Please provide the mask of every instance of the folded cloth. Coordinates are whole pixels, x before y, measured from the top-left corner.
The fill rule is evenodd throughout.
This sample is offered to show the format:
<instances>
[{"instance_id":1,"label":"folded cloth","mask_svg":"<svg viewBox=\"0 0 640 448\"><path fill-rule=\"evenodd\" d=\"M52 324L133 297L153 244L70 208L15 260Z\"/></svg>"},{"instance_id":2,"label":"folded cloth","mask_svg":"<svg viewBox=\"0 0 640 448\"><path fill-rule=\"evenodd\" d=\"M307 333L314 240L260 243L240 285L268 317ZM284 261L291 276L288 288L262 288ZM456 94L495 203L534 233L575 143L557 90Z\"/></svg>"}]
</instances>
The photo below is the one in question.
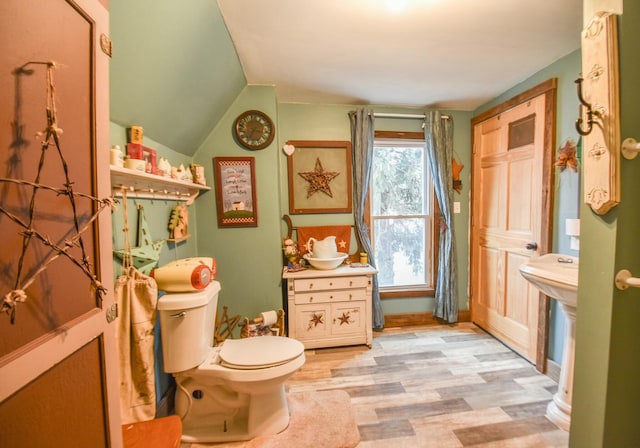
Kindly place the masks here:
<instances>
[{"instance_id":1,"label":"folded cloth","mask_svg":"<svg viewBox=\"0 0 640 448\"><path fill-rule=\"evenodd\" d=\"M329 236L336 236L336 243L338 252L349 253L350 246L351 232L352 226L346 225L332 226L313 226L297 227L297 235L300 254L303 255L310 252L307 242L312 237L318 240L322 240Z\"/></svg>"}]
</instances>

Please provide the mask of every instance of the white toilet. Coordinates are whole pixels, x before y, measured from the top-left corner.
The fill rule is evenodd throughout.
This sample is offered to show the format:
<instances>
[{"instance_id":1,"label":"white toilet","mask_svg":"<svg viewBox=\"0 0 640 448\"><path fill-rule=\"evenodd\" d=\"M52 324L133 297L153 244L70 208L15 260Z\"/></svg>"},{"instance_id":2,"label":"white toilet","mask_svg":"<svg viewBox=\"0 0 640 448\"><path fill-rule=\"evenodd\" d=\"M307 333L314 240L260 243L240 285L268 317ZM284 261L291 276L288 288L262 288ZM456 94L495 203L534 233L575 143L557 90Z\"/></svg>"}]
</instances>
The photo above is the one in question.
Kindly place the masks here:
<instances>
[{"instance_id":1,"label":"white toilet","mask_svg":"<svg viewBox=\"0 0 640 448\"><path fill-rule=\"evenodd\" d=\"M220 346L212 347L218 296L221 288L219 282L213 280L205 289L195 292L167 294L159 298L157 307L159 312L165 372L173 374L177 384L175 411L182 419L184 442L218 442L247 440L260 436L277 434L289 425L289 412L283 383L305 363L304 345L295 339L278 336L268 336L239 339L228 339Z\"/></svg>"}]
</instances>

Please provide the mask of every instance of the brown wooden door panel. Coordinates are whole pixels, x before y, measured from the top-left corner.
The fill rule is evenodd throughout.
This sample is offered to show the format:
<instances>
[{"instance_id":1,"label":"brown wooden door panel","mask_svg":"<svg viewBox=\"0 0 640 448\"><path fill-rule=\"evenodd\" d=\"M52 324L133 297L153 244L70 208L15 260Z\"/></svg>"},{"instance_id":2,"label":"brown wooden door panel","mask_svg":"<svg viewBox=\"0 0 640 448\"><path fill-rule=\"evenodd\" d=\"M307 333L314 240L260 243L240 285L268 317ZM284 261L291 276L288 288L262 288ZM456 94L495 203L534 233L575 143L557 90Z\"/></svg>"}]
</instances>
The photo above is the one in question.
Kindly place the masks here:
<instances>
[{"instance_id":1,"label":"brown wooden door panel","mask_svg":"<svg viewBox=\"0 0 640 448\"><path fill-rule=\"evenodd\" d=\"M25 288L26 301L17 305L14 324L5 313L0 314L0 405L0 439L4 446L122 446L118 406L118 376L114 333L104 313L113 303L110 215L108 208L82 234L82 246L72 239L77 235L75 215L79 229L87 224L98 206L93 200L76 196L74 205L68 195L41 188L35 189L30 185L0 180L0 223L3 229L0 254L0 297L15 289ZM98 0L4 0L0 5L0 84L6 100L0 103L0 178L24 181L61 189L71 183L74 192L101 198L110 197L108 150L108 57L99 50L100 35L108 31L108 12ZM46 150L42 151L43 132L47 126L47 116L55 115L59 134L59 149L52 138ZM101 299L87 273L95 275L109 291ZM34 236L25 246L24 227L43 236L48 243ZM86 274L71 258L83 265L83 253L88 263ZM48 85L53 85L55 103L47 94ZM63 255L51 245L62 247L71 244ZM54 69L49 72L49 63L54 63Z\"/></svg>"}]
</instances>

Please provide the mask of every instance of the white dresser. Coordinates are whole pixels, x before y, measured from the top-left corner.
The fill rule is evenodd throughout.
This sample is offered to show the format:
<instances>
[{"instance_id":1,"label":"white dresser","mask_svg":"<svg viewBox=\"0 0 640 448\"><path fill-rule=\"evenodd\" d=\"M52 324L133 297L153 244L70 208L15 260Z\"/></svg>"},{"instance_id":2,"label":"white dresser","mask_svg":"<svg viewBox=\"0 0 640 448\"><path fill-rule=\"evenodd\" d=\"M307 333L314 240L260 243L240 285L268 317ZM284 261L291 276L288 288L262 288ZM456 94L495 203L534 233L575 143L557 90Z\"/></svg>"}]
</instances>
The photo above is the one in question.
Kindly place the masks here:
<instances>
[{"instance_id":1,"label":"white dresser","mask_svg":"<svg viewBox=\"0 0 640 448\"><path fill-rule=\"evenodd\" d=\"M283 272L283 278L287 280L288 320L288 335L302 342L306 348L315 348L364 344L371 347L372 341L372 282L377 270L371 267L358 267L342 266L332 270L323 270L309 269L297 272Z\"/></svg>"}]
</instances>

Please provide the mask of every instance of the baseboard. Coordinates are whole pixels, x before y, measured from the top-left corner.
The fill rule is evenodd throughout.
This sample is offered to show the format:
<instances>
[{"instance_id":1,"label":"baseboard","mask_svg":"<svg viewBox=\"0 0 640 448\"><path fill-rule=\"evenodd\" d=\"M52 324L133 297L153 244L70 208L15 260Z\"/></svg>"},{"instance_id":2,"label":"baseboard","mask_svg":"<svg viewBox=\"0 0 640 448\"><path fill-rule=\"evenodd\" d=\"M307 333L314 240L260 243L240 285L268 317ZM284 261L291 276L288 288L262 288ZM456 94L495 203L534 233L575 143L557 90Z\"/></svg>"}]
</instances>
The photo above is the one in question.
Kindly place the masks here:
<instances>
[{"instance_id":1,"label":"baseboard","mask_svg":"<svg viewBox=\"0 0 640 448\"><path fill-rule=\"evenodd\" d=\"M423 325L442 325L443 322L434 317L432 312L427 312L423 313L415 313L393 314L385 314L385 328L416 326ZM467 310L460 310L458 313L458 322L470 322L470 312Z\"/></svg>"},{"instance_id":2,"label":"baseboard","mask_svg":"<svg viewBox=\"0 0 640 448\"><path fill-rule=\"evenodd\" d=\"M544 372L547 376L557 382L559 382L559 379L561 370L561 366L552 360L548 358L547 357L546 368L546 372Z\"/></svg>"}]
</instances>

